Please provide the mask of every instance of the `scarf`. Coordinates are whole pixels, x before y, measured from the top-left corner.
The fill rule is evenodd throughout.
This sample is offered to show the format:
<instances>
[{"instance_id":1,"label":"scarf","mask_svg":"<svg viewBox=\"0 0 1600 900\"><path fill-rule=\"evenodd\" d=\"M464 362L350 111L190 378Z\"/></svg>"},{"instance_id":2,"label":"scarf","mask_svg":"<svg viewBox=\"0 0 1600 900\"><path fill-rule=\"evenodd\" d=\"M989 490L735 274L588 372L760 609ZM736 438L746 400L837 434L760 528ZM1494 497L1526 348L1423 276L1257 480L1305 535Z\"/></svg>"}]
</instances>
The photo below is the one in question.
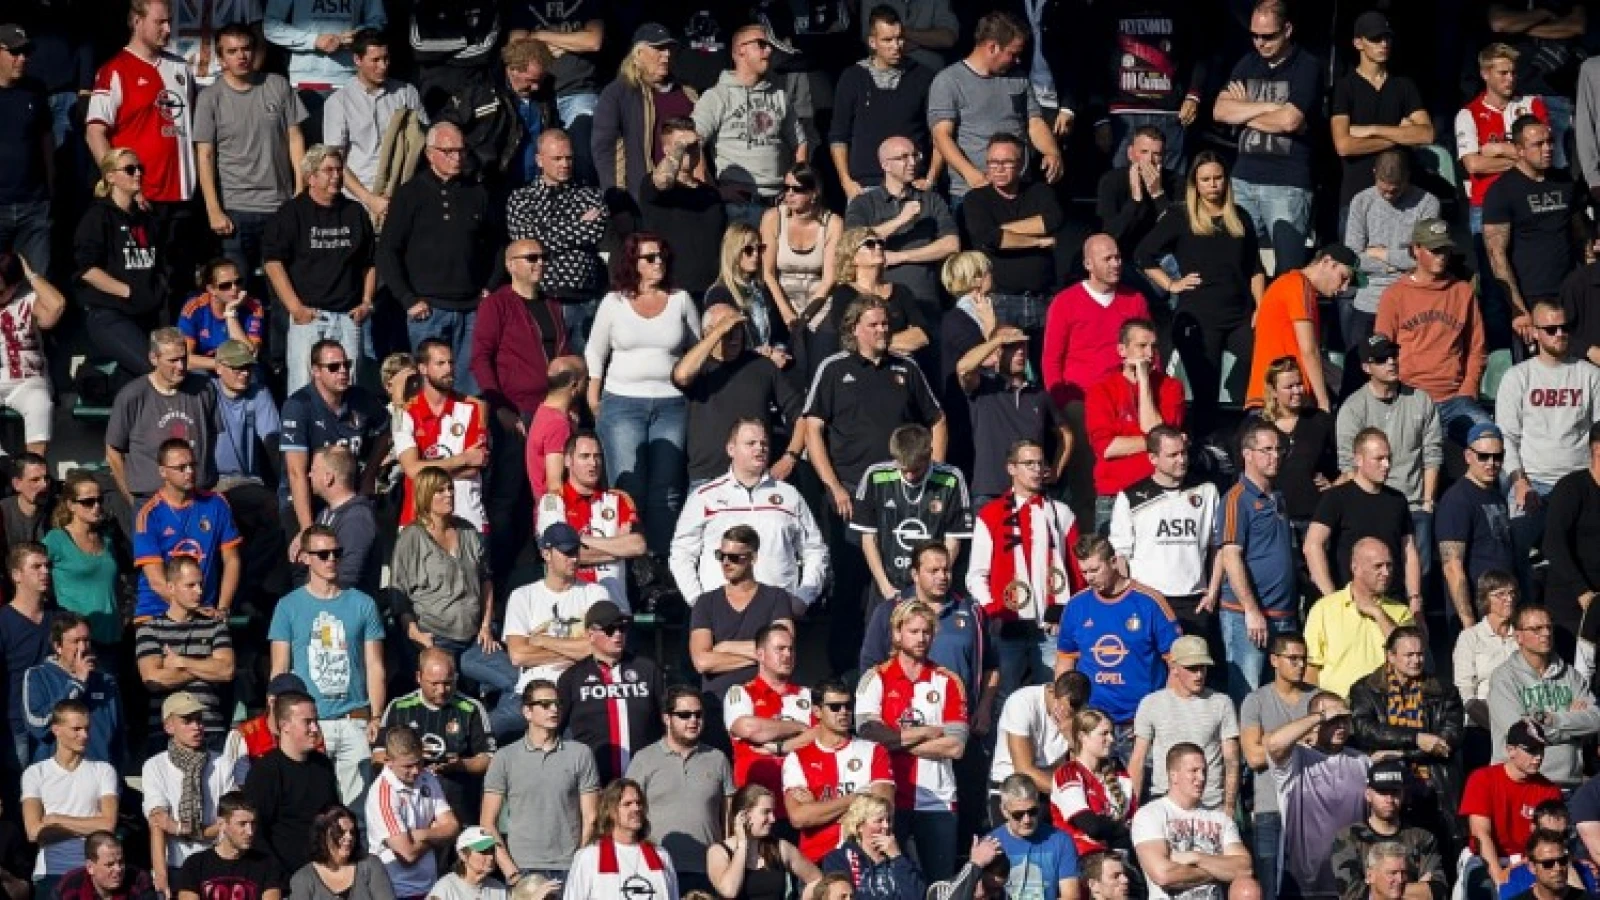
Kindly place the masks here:
<instances>
[{"instance_id":1,"label":"scarf","mask_svg":"<svg viewBox=\"0 0 1600 900\"><path fill-rule=\"evenodd\" d=\"M169 741L168 755L173 765L180 771L182 778L177 814L182 834L188 836L198 836L204 827L204 801L203 794L204 774L209 755L205 749L191 750L180 745L175 741Z\"/></svg>"},{"instance_id":2,"label":"scarf","mask_svg":"<svg viewBox=\"0 0 1600 900\"><path fill-rule=\"evenodd\" d=\"M1426 728L1423 712L1423 684L1421 679L1408 683L1390 668L1386 668L1385 676L1387 687L1385 695L1387 725L1419 730ZM1426 765L1416 765L1412 767L1414 776L1423 782L1430 780Z\"/></svg>"},{"instance_id":3,"label":"scarf","mask_svg":"<svg viewBox=\"0 0 1600 900\"><path fill-rule=\"evenodd\" d=\"M1070 593L1070 582L1063 558L1065 542L1064 524L1054 504L1041 494L1019 502L1009 490L1002 498L1003 517L988 523L993 531L994 552L989 575L991 596L995 602L993 611L1000 619L1030 621L1043 624L1045 611L1049 606L1064 604Z\"/></svg>"}]
</instances>

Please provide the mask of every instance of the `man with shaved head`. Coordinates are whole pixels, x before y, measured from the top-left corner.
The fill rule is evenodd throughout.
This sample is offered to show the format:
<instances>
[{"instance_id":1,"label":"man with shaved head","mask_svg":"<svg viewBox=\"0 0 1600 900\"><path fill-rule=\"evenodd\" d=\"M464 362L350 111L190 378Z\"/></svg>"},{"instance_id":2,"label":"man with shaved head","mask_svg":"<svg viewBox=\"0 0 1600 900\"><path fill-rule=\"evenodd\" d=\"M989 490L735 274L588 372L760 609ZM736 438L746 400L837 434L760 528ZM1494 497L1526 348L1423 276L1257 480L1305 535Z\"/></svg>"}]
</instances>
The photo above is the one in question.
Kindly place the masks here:
<instances>
[{"instance_id":1,"label":"man with shaved head","mask_svg":"<svg viewBox=\"0 0 1600 900\"><path fill-rule=\"evenodd\" d=\"M566 479L565 446L577 425L576 404L585 394L588 383L587 365L581 356L568 355L555 358L548 367L544 400L533 413L528 429L524 456L528 483L535 501L552 491L558 492Z\"/></svg>"},{"instance_id":2,"label":"man with shaved head","mask_svg":"<svg viewBox=\"0 0 1600 900\"><path fill-rule=\"evenodd\" d=\"M1406 603L1391 599L1389 592L1393 579L1395 564L1390 547L1380 538L1366 537L1357 542L1351 551L1350 582L1345 588L1321 597L1308 614L1305 630L1307 661L1306 681L1347 699L1352 684L1385 665L1385 643L1396 627L1414 624L1412 611Z\"/></svg>"},{"instance_id":3,"label":"man with shaved head","mask_svg":"<svg viewBox=\"0 0 1600 900\"><path fill-rule=\"evenodd\" d=\"M512 240L536 239L547 253L539 280L543 291L562 304L568 340L574 353L581 353L605 283L604 264L599 254L599 244L608 223L608 210L598 189L574 180L574 144L567 133L555 128L541 133L538 144L539 177L511 194L507 204L506 225Z\"/></svg>"}]
</instances>

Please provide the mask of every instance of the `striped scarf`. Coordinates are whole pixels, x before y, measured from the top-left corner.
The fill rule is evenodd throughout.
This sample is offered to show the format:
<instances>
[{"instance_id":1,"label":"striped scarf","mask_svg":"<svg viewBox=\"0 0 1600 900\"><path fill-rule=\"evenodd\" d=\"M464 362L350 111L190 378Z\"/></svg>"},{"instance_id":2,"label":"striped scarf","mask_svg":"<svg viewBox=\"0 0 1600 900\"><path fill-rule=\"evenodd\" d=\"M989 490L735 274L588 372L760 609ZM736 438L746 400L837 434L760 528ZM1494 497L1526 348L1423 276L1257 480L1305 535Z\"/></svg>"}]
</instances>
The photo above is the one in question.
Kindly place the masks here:
<instances>
[{"instance_id":1,"label":"striped scarf","mask_svg":"<svg viewBox=\"0 0 1600 900\"><path fill-rule=\"evenodd\" d=\"M1386 721L1389 726L1421 730L1425 728L1425 720L1423 712L1423 683L1421 679L1410 681L1402 678L1391 668L1386 668L1385 676L1387 685L1386 696ZM1412 766L1414 775L1425 783L1429 778L1426 765Z\"/></svg>"}]
</instances>

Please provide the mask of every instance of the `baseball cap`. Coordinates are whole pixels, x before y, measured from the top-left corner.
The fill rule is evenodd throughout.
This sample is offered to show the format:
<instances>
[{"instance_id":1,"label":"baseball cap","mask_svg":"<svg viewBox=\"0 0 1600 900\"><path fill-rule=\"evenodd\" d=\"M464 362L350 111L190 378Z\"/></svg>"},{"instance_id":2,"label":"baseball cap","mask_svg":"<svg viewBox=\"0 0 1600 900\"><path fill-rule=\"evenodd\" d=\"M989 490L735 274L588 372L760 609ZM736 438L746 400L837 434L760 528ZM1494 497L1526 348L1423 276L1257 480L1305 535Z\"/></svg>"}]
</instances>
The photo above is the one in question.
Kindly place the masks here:
<instances>
[{"instance_id":1,"label":"baseball cap","mask_svg":"<svg viewBox=\"0 0 1600 900\"><path fill-rule=\"evenodd\" d=\"M1382 792L1399 792L1405 788L1407 777L1406 766L1403 761L1390 759L1376 762L1369 768L1367 786L1371 789Z\"/></svg>"},{"instance_id":2,"label":"baseball cap","mask_svg":"<svg viewBox=\"0 0 1600 900\"><path fill-rule=\"evenodd\" d=\"M281 673L270 680L267 687L266 693L271 696L280 696L287 693L307 693L307 687L304 681L299 676L292 673Z\"/></svg>"},{"instance_id":3,"label":"baseball cap","mask_svg":"<svg viewBox=\"0 0 1600 900\"><path fill-rule=\"evenodd\" d=\"M1544 755L1548 743L1540 726L1531 720L1521 719L1513 724L1507 731L1505 743L1507 747L1517 747L1533 755Z\"/></svg>"},{"instance_id":4,"label":"baseball cap","mask_svg":"<svg viewBox=\"0 0 1600 900\"><path fill-rule=\"evenodd\" d=\"M538 540L539 549L553 549L569 556L575 555L581 549L581 537L569 523L558 521L548 526L541 534Z\"/></svg>"},{"instance_id":5,"label":"baseball cap","mask_svg":"<svg viewBox=\"0 0 1600 900\"><path fill-rule=\"evenodd\" d=\"M595 603L589 608L584 617L584 628L598 627L603 628L631 623L632 619L627 615L613 602L609 600L603 600Z\"/></svg>"},{"instance_id":6,"label":"baseball cap","mask_svg":"<svg viewBox=\"0 0 1600 900\"><path fill-rule=\"evenodd\" d=\"M1392 29L1388 20L1382 13L1375 10L1369 10L1358 17L1354 23L1353 32L1354 37L1370 40L1385 38L1392 36Z\"/></svg>"},{"instance_id":7,"label":"baseball cap","mask_svg":"<svg viewBox=\"0 0 1600 900\"><path fill-rule=\"evenodd\" d=\"M174 717L184 718L202 712L205 707L193 694L181 691L168 696L162 703L161 710L163 720Z\"/></svg>"},{"instance_id":8,"label":"baseball cap","mask_svg":"<svg viewBox=\"0 0 1600 900\"><path fill-rule=\"evenodd\" d=\"M9 24L0 24L0 47L14 53L29 51L33 50L34 44L21 25Z\"/></svg>"},{"instance_id":9,"label":"baseball cap","mask_svg":"<svg viewBox=\"0 0 1600 900\"><path fill-rule=\"evenodd\" d=\"M1368 338L1361 348L1361 357L1363 362L1371 362L1376 359L1387 359L1398 355L1401 347L1388 336L1381 333L1375 333Z\"/></svg>"},{"instance_id":10,"label":"baseball cap","mask_svg":"<svg viewBox=\"0 0 1600 900\"><path fill-rule=\"evenodd\" d=\"M1173 664L1182 667L1205 665L1215 665L1204 637L1190 635L1181 637L1174 641L1171 648L1171 659Z\"/></svg>"},{"instance_id":11,"label":"baseball cap","mask_svg":"<svg viewBox=\"0 0 1600 900\"><path fill-rule=\"evenodd\" d=\"M1483 438L1491 438L1503 441L1503 433L1497 425L1491 422L1481 422L1472 426L1468 433L1466 442L1468 446Z\"/></svg>"},{"instance_id":12,"label":"baseball cap","mask_svg":"<svg viewBox=\"0 0 1600 900\"><path fill-rule=\"evenodd\" d=\"M667 28L658 23L649 22L641 25L635 30L632 43L636 44L643 43L656 48L667 46L676 46L678 41Z\"/></svg>"},{"instance_id":13,"label":"baseball cap","mask_svg":"<svg viewBox=\"0 0 1600 900\"><path fill-rule=\"evenodd\" d=\"M486 852L492 850L497 844L496 839L481 827L473 826L465 829L460 833L455 844L457 852L468 849L480 852Z\"/></svg>"},{"instance_id":14,"label":"baseball cap","mask_svg":"<svg viewBox=\"0 0 1600 900\"><path fill-rule=\"evenodd\" d=\"M1414 227L1412 237L1412 242L1431 250L1454 250L1455 246L1449 232L1449 225L1441 218L1427 218L1418 221Z\"/></svg>"},{"instance_id":15,"label":"baseball cap","mask_svg":"<svg viewBox=\"0 0 1600 900\"><path fill-rule=\"evenodd\" d=\"M1359 267L1360 260L1353 250L1341 243L1329 243L1318 251L1318 256L1330 258L1342 265L1355 269Z\"/></svg>"},{"instance_id":16,"label":"baseball cap","mask_svg":"<svg viewBox=\"0 0 1600 900\"><path fill-rule=\"evenodd\" d=\"M222 365L237 369L254 365L257 358L255 349L249 342L237 340L228 340L219 347L216 353L216 361Z\"/></svg>"}]
</instances>

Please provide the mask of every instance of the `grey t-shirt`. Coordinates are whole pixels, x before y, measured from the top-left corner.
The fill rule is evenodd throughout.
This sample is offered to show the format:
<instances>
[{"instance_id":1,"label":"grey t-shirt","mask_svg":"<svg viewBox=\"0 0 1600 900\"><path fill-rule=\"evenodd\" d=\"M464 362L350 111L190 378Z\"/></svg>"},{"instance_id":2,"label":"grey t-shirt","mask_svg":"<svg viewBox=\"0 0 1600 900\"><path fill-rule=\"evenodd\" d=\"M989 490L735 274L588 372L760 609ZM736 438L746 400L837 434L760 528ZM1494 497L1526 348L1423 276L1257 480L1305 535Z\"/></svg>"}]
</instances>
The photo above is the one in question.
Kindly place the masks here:
<instances>
[{"instance_id":1,"label":"grey t-shirt","mask_svg":"<svg viewBox=\"0 0 1600 900\"><path fill-rule=\"evenodd\" d=\"M322 882L313 865L307 864L290 878L290 894L298 900L395 900L392 885L381 861L375 856L368 856L356 863L356 873L351 887L343 894L335 893Z\"/></svg>"},{"instance_id":2,"label":"grey t-shirt","mask_svg":"<svg viewBox=\"0 0 1600 900\"><path fill-rule=\"evenodd\" d=\"M1303 691L1298 701L1291 708L1269 682L1247 695L1240 708L1240 731L1254 726L1261 729L1263 742L1266 735L1291 721L1309 714L1309 704L1316 690ZM1279 813L1276 786L1271 776L1270 771L1257 774L1254 781L1254 814Z\"/></svg>"},{"instance_id":3,"label":"grey t-shirt","mask_svg":"<svg viewBox=\"0 0 1600 900\"><path fill-rule=\"evenodd\" d=\"M947 67L936 76L929 90L927 106L930 130L945 120L954 122L956 143L970 162L981 170L985 167L987 142L994 133L1007 132L1027 141L1028 120L1043 115L1028 77L1019 70L1012 74L989 77L979 76L963 59ZM963 196L970 188L953 168L950 189L952 197Z\"/></svg>"},{"instance_id":4,"label":"grey t-shirt","mask_svg":"<svg viewBox=\"0 0 1600 900\"><path fill-rule=\"evenodd\" d=\"M662 740L643 749L631 759L625 776L639 783L644 790L655 826L654 834L673 859L678 872L705 873L707 847L724 836L722 813L725 799L737 791L728 757L720 750L701 744L686 758L673 753Z\"/></svg>"},{"instance_id":5,"label":"grey t-shirt","mask_svg":"<svg viewBox=\"0 0 1600 900\"><path fill-rule=\"evenodd\" d=\"M582 743L561 738L550 751L531 747L525 738L498 749L483 782L485 792L504 795L504 809L509 812L507 847L519 868L566 870L579 847L582 834L580 795L598 792L601 787L592 751Z\"/></svg>"},{"instance_id":6,"label":"grey t-shirt","mask_svg":"<svg viewBox=\"0 0 1600 900\"><path fill-rule=\"evenodd\" d=\"M196 487L210 489L217 481L214 453L214 442L219 426L215 395L207 377L190 374L171 396L160 393L148 377L139 377L127 385L116 395L106 429L105 444L124 455L126 484L135 495L149 495L160 488L162 482L157 465L157 452L162 442L171 438L185 438L192 447L197 467Z\"/></svg>"},{"instance_id":7,"label":"grey t-shirt","mask_svg":"<svg viewBox=\"0 0 1600 900\"><path fill-rule=\"evenodd\" d=\"M1284 812L1282 858L1283 876L1294 881L1303 896L1324 896L1338 894L1338 888L1331 866L1332 849L1338 833L1347 826L1363 821L1366 811L1364 792L1370 763L1366 756L1348 749L1332 755L1298 743L1283 765L1271 764L1271 775L1278 785L1281 806Z\"/></svg>"},{"instance_id":8,"label":"grey t-shirt","mask_svg":"<svg viewBox=\"0 0 1600 900\"><path fill-rule=\"evenodd\" d=\"M257 80L247 91L236 90L221 78L201 91L197 99L194 120L194 141L214 145L222 206L226 211L272 213L293 195L294 173L288 146L288 128L302 122L308 114L287 81L280 75L269 73L255 76Z\"/></svg>"},{"instance_id":9,"label":"grey t-shirt","mask_svg":"<svg viewBox=\"0 0 1600 900\"><path fill-rule=\"evenodd\" d=\"M477 887L471 886L464 878L452 872L440 879L427 894L428 900L508 900L509 891L498 878L490 877Z\"/></svg>"},{"instance_id":10,"label":"grey t-shirt","mask_svg":"<svg viewBox=\"0 0 1600 900\"><path fill-rule=\"evenodd\" d=\"M1207 765L1207 781L1201 804L1209 809L1220 806L1224 798L1224 766L1221 747L1226 740L1239 738L1238 718L1227 695L1205 690L1191 698L1181 699L1170 689L1163 689L1145 697L1140 703L1135 716L1135 735L1152 743L1148 759L1152 760L1151 794L1164 795L1168 790L1165 761L1168 751L1177 743L1192 742L1204 749Z\"/></svg>"}]
</instances>

